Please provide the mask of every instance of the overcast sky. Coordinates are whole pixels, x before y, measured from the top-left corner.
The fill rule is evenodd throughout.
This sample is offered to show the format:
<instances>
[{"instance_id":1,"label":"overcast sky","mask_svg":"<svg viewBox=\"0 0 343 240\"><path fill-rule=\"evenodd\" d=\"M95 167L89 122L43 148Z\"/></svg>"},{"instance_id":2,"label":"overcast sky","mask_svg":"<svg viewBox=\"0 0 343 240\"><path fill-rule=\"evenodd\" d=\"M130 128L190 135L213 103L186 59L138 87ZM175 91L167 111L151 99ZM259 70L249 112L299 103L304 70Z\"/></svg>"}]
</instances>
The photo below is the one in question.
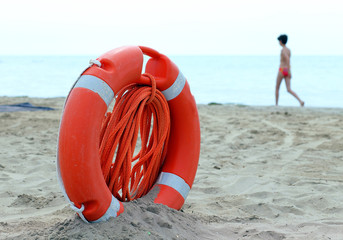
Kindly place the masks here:
<instances>
[{"instance_id":1,"label":"overcast sky","mask_svg":"<svg viewBox=\"0 0 343 240\"><path fill-rule=\"evenodd\" d=\"M166 54L181 55L279 55L280 47L276 39L279 34L286 33L289 37L289 45L293 55L343 55L342 41L343 37L343 1L339 0L314 1L304 0L290 0L286 1L270 0L221 0L175 0L171 1L155 0L135 0L131 1L99 0L60 0L56 1L40 0L0 0L0 55L99 55L113 48L124 45L145 45L156 49Z\"/></svg>"}]
</instances>

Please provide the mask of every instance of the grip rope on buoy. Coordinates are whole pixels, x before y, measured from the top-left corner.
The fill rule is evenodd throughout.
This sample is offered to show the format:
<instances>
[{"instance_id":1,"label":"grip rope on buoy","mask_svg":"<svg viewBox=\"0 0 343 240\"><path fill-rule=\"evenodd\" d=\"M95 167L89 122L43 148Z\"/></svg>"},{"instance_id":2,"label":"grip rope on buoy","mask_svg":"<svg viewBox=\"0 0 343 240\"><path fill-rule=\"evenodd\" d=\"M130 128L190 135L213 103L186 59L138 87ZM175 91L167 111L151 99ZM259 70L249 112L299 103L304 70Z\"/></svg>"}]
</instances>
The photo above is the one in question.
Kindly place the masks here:
<instances>
[{"instance_id":1,"label":"grip rope on buoy","mask_svg":"<svg viewBox=\"0 0 343 240\"><path fill-rule=\"evenodd\" d=\"M103 120L102 127L100 134L100 149L99 149L102 172L106 183L114 197L121 201L129 201L139 198L149 192L156 180L167 152L168 141L170 132L170 116L168 103L163 95L156 87L156 83L155 78L150 74L146 73L142 76L150 78L152 87L135 84L131 84L125 87L118 92L115 98L115 104L112 112L108 112ZM141 143L141 150L135 155L134 155L138 137L140 137Z\"/></svg>"}]
</instances>

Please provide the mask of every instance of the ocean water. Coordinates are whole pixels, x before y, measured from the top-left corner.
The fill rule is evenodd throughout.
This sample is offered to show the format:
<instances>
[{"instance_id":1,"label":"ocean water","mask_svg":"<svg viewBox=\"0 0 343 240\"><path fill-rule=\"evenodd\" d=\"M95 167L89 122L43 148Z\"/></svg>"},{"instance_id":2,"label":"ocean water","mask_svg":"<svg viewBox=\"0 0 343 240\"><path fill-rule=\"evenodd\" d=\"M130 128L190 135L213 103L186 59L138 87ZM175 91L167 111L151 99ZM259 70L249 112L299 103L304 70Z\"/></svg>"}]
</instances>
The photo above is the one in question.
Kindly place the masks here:
<instances>
[{"instance_id":1,"label":"ocean water","mask_svg":"<svg viewBox=\"0 0 343 240\"><path fill-rule=\"evenodd\" d=\"M189 83L196 102L206 104L211 102L252 105L269 106L275 104L275 85L279 62L279 56L170 56L186 77ZM67 95L71 87L80 74L88 65L89 59L96 59L98 56L0 56L0 96L58 97ZM291 60L292 76L291 87L305 102L305 106L316 107L343 107L343 56L293 56ZM285 83L283 81L280 91L279 105L286 106L299 106L297 100L286 91Z\"/></svg>"}]
</instances>

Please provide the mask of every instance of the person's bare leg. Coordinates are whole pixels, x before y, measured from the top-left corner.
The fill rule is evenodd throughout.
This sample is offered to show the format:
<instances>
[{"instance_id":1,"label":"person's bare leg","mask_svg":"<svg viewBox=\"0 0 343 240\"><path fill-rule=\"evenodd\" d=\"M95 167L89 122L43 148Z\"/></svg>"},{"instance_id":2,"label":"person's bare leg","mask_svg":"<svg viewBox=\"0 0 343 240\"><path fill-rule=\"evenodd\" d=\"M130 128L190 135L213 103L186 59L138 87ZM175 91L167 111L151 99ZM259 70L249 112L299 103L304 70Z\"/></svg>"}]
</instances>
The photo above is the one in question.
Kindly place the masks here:
<instances>
[{"instance_id":1,"label":"person's bare leg","mask_svg":"<svg viewBox=\"0 0 343 240\"><path fill-rule=\"evenodd\" d=\"M289 77L285 77L285 80L287 91L296 98L299 102L301 106L304 106L304 103L298 96L295 92L291 90L290 83L291 78Z\"/></svg>"},{"instance_id":2,"label":"person's bare leg","mask_svg":"<svg viewBox=\"0 0 343 240\"><path fill-rule=\"evenodd\" d=\"M278 106L279 95L279 91L280 87L283 77L283 76L279 71L278 73L276 82L275 97L275 105Z\"/></svg>"}]
</instances>

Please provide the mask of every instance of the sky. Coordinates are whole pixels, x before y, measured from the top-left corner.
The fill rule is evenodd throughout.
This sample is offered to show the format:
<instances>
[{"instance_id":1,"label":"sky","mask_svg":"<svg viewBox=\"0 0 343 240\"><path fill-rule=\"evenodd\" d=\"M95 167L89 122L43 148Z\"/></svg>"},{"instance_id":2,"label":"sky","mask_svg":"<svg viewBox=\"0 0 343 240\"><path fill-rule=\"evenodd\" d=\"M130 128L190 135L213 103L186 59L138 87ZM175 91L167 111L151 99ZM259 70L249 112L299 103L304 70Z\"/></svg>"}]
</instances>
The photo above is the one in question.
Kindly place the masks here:
<instances>
[{"instance_id":1,"label":"sky","mask_svg":"<svg viewBox=\"0 0 343 240\"><path fill-rule=\"evenodd\" d=\"M291 49L293 55L343 55L342 41L343 37L343 1L339 0L314 1L304 0L290 0L286 1L270 0L247 0L243 1L233 0L175 0L171 1L153 0L134 0L130 1L100 0L60 0L56 1L42 0L0 0L0 55L99 55L111 49L125 45L141 45L148 46L166 54L179 55L278 55L281 49L276 38L281 34L287 34L289 38L288 45Z\"/></svg>"}]
</instances>

